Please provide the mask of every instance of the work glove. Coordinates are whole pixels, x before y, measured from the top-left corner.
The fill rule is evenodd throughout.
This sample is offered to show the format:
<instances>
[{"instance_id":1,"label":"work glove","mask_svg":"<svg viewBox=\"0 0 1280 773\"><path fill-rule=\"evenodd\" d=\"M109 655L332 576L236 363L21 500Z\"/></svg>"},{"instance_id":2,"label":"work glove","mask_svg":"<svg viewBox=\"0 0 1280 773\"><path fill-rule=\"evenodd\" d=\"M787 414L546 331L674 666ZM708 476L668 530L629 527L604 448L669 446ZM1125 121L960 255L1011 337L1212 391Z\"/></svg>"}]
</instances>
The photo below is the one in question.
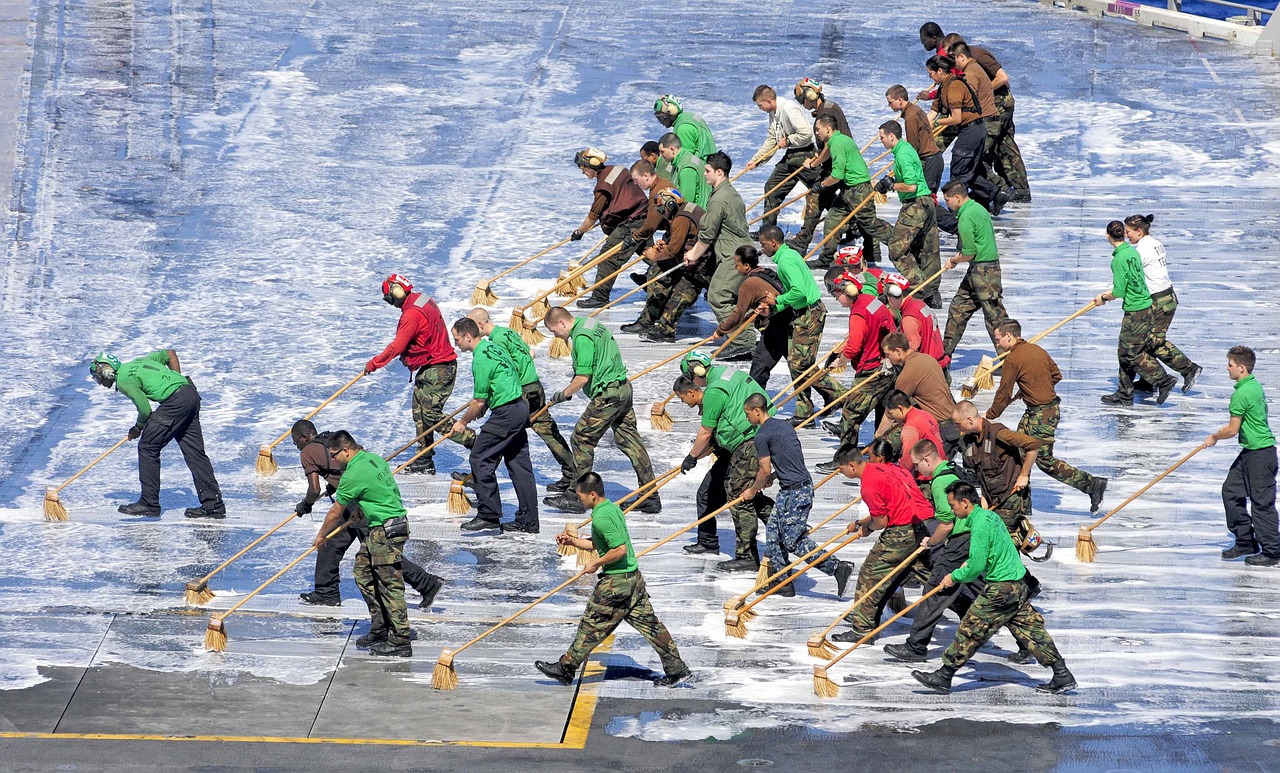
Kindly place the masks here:
<instances>
[{"instance_id":1,"label":"work glove","mask_svg":"<svg viewBox=\"0 0 1280 773\"><path fill-rule=\"evenodd\" d=\"M885 357L882 361L879 371L882 375L892 375L895 371L895 367L891 361Z\"/></svg>"},{"instance_id":2,"label":"work glove","mask_svg":"<svg viewBox=\"0 0 1280 773\"><path fill-rule=\"evenodd\" d=\"M572 232L570 237L571 241L578 241L582 239L584 235L582 231L576 229Z\"/></svg>"},{"instance_id":3,"label":"work glove","mask_svg":"<svg viewBox=\"0 0 1280 773\"><path fill-rule=\"evenodd\" d=\"M825 358L824 364L824 369L830 369L833 365L833 364L840 355L840 351L834 351Z\"/></svg>"},{"instance_id":4,"label":"work glove","mask_svg":"<svg viewBox=\"0 0 1280 773\"><path fill-rule=\"evenodd\" d=\"M139 438L142 433L142 428L136 425L134 425L129 428L128 433L128 438L131 440L135 440Z\"/></svg>"},{"instance_id":5,"label":"work glove","mask_svg":"<svg viewBox=\"0 0 1280 773\"><path fill-rule=\"evenodd\" d=\"M324 496L331 498L336 492L336 488L332 483L327 483L324 492Z\"/></svg>"},{"instance_id":6,"label":"work glove","mask_svg":"<svg viewBox=\"0 0 1280 773\"><path fill-rule=\"evenodd\" d=\"M298 503L295 507L295 514L298 518L311 513L313 509L313 505L303 500Z\"/></svg>"},{"instance_id":7,"label":"work glove","mask_svg":"<svg viewBox=\"0 0 1280 773\"><path fill-rule=\"evenodd\" d=\"M621 252L625 254L629 254L633 252L638 242L630 232L622 241L621 246Z\"/></svg>"},{"instance_id":8,"label":"work glove","mask_svg":"<svg viewBox=\"0 0 1280 773\"><path fill-rule=\"evenodd\" d=\"M548 401L548 405L555 405L566 402L572 399L573 395L566 395L563 390L559 390L551 395Z\"/></svg>"},{"instance_id":9,"label":"work glove","mask_svg":"<svg viewBox=\"0 0 1280 773\"><path fill-rule=\"evenodd\" d=\"M875 190L882 194L886 194L893 189L894 182L893 178L887 175L878 179L875 185Z\"/></svg>"},{"instance_id":10,"label":"work glove","mask_svg":"<svg viewBox=\"0 0 1280 773\"><path fill-rule=\"evenodd\" d=\"M698 459L691 455L686 455L681 464L681 469L682 473L686 473L694 469L698 463Z\"/></svg>"}]
</instances>

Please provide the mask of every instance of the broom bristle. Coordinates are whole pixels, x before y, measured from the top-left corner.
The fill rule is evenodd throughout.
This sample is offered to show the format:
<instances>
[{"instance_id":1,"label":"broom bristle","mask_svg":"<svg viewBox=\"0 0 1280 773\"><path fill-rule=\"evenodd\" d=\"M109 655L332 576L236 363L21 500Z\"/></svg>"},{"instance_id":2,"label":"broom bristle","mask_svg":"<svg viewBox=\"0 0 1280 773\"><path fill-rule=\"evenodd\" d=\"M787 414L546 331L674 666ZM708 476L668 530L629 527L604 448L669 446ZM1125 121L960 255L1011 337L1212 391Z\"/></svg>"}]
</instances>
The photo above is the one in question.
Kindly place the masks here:
<instances>
[{"instance_id":1,"label":"broom bristle","mask_svg":"<svg viewBox=\"0 0 1280 773\"><path fill-rule=\"evenodd\" d=\"M833 365L829 370L830 373L835 374L844 374L847 370L848 365Z\"/></svg>"},{"instance_id":2,"label":"broom bristle","mask_svg":"<svg viewBox=\"0 0 1280 773\"><path fill-rule=\"evenodd\" d=\"M493 294L489 285L483 282L478 282L473 290L470 300L472 305L491 305L498 300L497 296Z\"/></svg>"},{"instance_id":3,"label":"broom bristle","mask_svg":"<svg viewBox=\"0 0 1280 773\"><path fill-rule=\"evenodd\" d=\"M826 638L822 633L812 634L807 643L808 654L812 657L827 660L834 656L837 650Z\"/></svg>"},{"instance_id":4,"label":"broom bristle","mask_svg":"<svg viewBox=\"0 0 1280 773\"><path fill-rule=\"evenodd\" d=\"M557 283L554 289L555 294L561 297L571 297L575 294L575 290L573 286L572 280L569 276L567 271L563 270L558 275Z\"/></svg>"},{"instance_id":5,"label":"broom bristle","mask_svg":"<svg viewBox=\"0 0 1280 773\"><path fill-rule=\"evenodd\" d=\"M568 265L569 282L573 295L588 286L585 277L580 273L575 273L580 267L579 263L571 261Z\"/></svg>"},{"instance_id":6,"label":"broom bristle","mask_svg":"<svg viewBox=\"0 0 1280 773\"><path fill-rule=\"evenodd\" d=\"M874 203L878 205L885 204L888 202L888 198L887 194L877 191L876 191L874 199Z\"/></svg>"},{"instance_id":7,"label":"broom bristle","mask_svg":"<svg viewBox=\"0 0 1280 773\"><path fill-rule=\"evenodd\" d=\"M567 557L575 552L577 548L569 544L557 544L557 551L558 555ZM575 538L578 536L576 523L567 522L562 533Z\"/></svg>"},{"instance_id":8,"label":"broom bristle","mask_svg":"<svg viewBox=\"0 0 1280 773\"><path fill-rule=\"evenodd\" d=\"M205 604L214 598L214 593L208 589L207 583L198 581L192 581L185 584L185 600L188 605L195 606L200 606Z\"/></svg>"},{"instance_id":9,"label":"broom bristle","mask_svg":"<svg viewBox=\"0 0 1280 773\"><path fill-rule=\"evenodd\" d=\"M960 392L963 399L971 399L978 393L977 385L971 381L967 381L962 384Z\"/></svg>"},{"instance_id":10,"label":"broom bristle","mask_svg":"<svg viewBox=\"0 0 1280 773\"><path fill-rule=\"evenodd\" d=\"M755 581L756 588L761 588L766 582L771 574L770 559L766 557L761 560Z\"/></svg>"},{"instance_id":11,"label":"broom bristle","mask_svg":"<svg viewBox=\"0 0 1280 773\"><path fill-rule=\"evenodd\" d=\"M726 636L736 638L745 639L747 632L745 619L735 612L728 612L725 617L725 628Z\"/></svg>"},{"instance_id":12,"label":"broom bristle","mask_svg":"<svg viewBox=\"0 0 1280 773\"><path fill-rule=\"evenodd\" d=\"M579 568L585 567L595 556L595 552L592 550L588 550L577 548L577 552L576 563Z\"/></svg>"},{"instance_id":13,"label":"broom bristle","mask_svg":"<svg viewBox=\"0 0 1280 773\"><path fill-rule=\"evenodd\" d=\"M46 492L43 507L44 518L48 521L53 522L64 522L68 520L68 513L65 507L61 503L57 493L50 487Z\"/></svg>"},{"instance_id":14,"label":"broom bristle","mask_svg":"<svg viewBox=\"0 0 1280 773\"><path fill-rule=\"evenodd\" d=\"M1077 560L1083 563L1093 563L1095 559L1097 551L1097 545L1092 535L1090 530L1082 526L1079 531L1075 548Z\"/></svg>"},{"instance_id":15,"label":"broom bristle","mask_svg":"<svg viewBox=\"0 0 1280 773\"><path fill-rule=\"evenodd\" d=\"M976 391L988 390L994 388L994 361L991 357L984 355L976 369L972 382Z\"/></svg>"},{"instance_id":16,"label":"broom bristle","mask_svg":"<svg viewBox=\"0 0 1280 773\"><path fill-rule=\"evenodd\" d=\"M462 482L458 481L452 481L450 487L447 503L448 512L452 514L465 514L470 513L474 506L465 493Z\"/></svg>"},{"instance_id":17,"label":"broom bristle","mask_svg":"<svg viewBox=\"0 0 1280 773\"><path fill-rule=\"evenodd\" d=\"M211 617L206 629L204 644L206 650L216 652L222 652L226 650L227 646L227 635L224 622L219 617Z\"/></svg>"},{"instance_id":18,"label":"broom bristle","mask_svg":"<svg viewBox=\"0 0 1280 773\"><path fill-rule=\"evenodd\" d=\"M547 300L544 298L531 303L526 312L526 316L535 320L540 320L548 313L551 307Z\"/></svg>"},{"instance_id":19,"label":"broom bristle","mask_svg":"<svg viewBox=\"0 0 1280 773\"><path fill-rule=\"evenodd\" d=\"M270 446L261 446L256 462L256 472L259 476L268 477L274 475L278 470L278 465L274 459Z\"/></svg>"},{"instance_id":20,"label":"broom bristle","mask_svg":"<svg viewBox=\"0 0 1280 773\"><path fill-rule=\"evenodd\" d=\"M813 684L814 694L820 698L835 698L839 696L839 687L827 676L825 667L815 666L814 669Z\"/></svg>"},{"instance_id":21,"label":"broom bristle","mask_svg":"<svg viewBox=\"0 0 1280 773\"><path fill-rule=\"evenodd\" d=\"M432 674L432 688L438 690L455 690L458 685L458 677L453 662L453 653L445 648L438 659Z\"/></svg>"},{"instance_id":22,"label":"broom bristle","mask_svg":"<svg viewBox=\"0 0 1280 773\"><path fill-rule=\"evenodd\" d=\"M651 409L650 421L652 430L663 432L668 432L672 430L674 425L673 417L668 413L666 407L660 404L655 404Z\"/></svg>"},{"instance_id":23,"label":"broom bristle","mask_svg":"<svg viewBox=\"0 0 1280 773\"><path fill-rule=\"evenodd\" d=\"M549 347L549 355L554 358L562 358L570 356L572 352L571 346L567 340L556 337L554 337Z\"/></svg>"}]
</instances>

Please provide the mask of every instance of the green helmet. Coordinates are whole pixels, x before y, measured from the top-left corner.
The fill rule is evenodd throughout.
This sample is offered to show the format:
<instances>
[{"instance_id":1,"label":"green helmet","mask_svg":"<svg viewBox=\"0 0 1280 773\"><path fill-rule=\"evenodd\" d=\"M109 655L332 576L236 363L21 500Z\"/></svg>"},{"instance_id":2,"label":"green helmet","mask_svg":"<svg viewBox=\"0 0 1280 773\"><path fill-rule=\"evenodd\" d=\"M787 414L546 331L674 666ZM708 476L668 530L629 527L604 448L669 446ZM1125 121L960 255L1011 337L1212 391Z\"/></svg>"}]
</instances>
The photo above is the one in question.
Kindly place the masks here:
<instances>
[{"instance_id":1,"label":"green helmet","mask_svg":"<svg viewBox=\"0 0 1280 773\"><path fill-rule=\"evenodd\" d=\"M692 351L686 355L680 362L680 367L682 374L703 377L707 375L712 363L712 358L704 352L698 351Z\"/></svg>"},{"instance_id":2,"label":"green helmet","mask_svg":"<svg viewBox=\"0 0 1280 773\"><path fill-rule=\"evenodd\" d=\"M119 359L110 353L102 352L95 357L89 366L90 374L97 383L105 387L110 387L116 382L116 375L121 366Z\"/></svg>"},{"instance_id":3,"label":"green helmet","mask_svg":"<svg viewBox=\"0 0 1280 773\"><path fill-rule=\"evenodd\" d=\"M673 119L683 111L679 99L673 95L668 94L660 97L656 100L653 111L655 115L665 115Z\"/></svg>"}]
</instances>

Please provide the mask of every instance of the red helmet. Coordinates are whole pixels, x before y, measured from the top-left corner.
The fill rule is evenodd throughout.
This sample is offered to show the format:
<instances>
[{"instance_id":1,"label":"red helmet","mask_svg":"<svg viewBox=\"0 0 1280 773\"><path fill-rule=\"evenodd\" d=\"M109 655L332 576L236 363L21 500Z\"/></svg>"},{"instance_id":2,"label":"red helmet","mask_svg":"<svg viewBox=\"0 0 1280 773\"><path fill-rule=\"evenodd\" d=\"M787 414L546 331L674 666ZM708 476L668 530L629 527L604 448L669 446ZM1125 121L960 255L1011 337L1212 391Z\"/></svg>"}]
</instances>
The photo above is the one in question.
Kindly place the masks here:
<instances>
[{"instance_id":1,"label":"red helmet","mask_svg":"<svg viewBox=\"0 0 1280 773\"><path fill-rule=\"evenodd\" d=\"M892 294L891 286L896 286L900 291L897 295L905 295L910 288L910 283L908 279L900 273L894 272L887 272L881 279L881 291Z\"/></svg>"},{"instance_id":2,"label":"red helmet","mask_svg":"<svg viewBox=\"0 0 1280 773\"><path fill-rule=\"evenodd\" d=\"M839 249L836 254L834 260L834 265L850 266L861 265L863 261L862 248L850 245Z\"/></svg>"},{"instance_id":3,"label":"red helmet","mask_svg":"<svg viewBox=\"0 0 1280 773\"><path fill-rule=\"evenodd\" d=\"M382 282L382 289L383 297L386 302L391 303L395 300L401 300L413 291L413 285L408 279L398 274L394 273Z\"/></svg>"},{"instance_id":4,"label":"red helmet","mask_svg":"<svg viewBox=\"0 0 1280 773\"><path fill-rule=\"evenodd\" d=\"M861 276L850 272L846 270L834 279L833 284L837 292L842 292L849 297L856 297L861 291L862 287Z\"/></svg>"}]
</instances>

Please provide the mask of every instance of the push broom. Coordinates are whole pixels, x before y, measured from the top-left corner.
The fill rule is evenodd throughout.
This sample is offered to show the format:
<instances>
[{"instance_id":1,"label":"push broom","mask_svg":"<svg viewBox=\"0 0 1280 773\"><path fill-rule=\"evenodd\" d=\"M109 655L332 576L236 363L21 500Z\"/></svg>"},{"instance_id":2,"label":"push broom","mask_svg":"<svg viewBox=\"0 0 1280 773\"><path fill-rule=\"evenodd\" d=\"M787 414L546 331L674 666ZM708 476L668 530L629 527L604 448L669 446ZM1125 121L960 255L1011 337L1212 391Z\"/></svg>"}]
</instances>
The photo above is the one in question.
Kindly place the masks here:
<instances>
[{"instance_id":1,"label":"push broom","mask_svg":"<svg viewBox=\"0 0 1280 773\"><path fill-rule=\"evenodd\" d=\"M438 659L432 675L432 688L439 690L453 690L457 688L459 681L454 663L456 656L501 628L509 624L529 610L541 603L586 575L584 571L580 572L489 628L463 645L453 650L444 649ZM643 556L694 528L699 524L738 504L743 500L741 496L685 526L636 554L637 559Z\"/></svg>"},{"instance_id":2,"label":"push broom","mask_svg":"<svg viewBox=\"0 0 1280 773\"><path fill-rule=\"evenodd\" d=\"M60 500L58 493L123 445L130 438L126 435L95 459L56 488L51 487L46 489L43 505L43 513L46 521L55 522L64 522L68 520L68 512Z\"/></svg>"},{"instance_id":3,"label":"push broom","mask_svg":"<svg viewBox=\"0 0 1280 773\"><path fill-rule=\"evenodd\" d=\"M973 378L962 385L961 393L964 398L970 399L980 391L994 388L994 373L1010 352L1006 352L994 357L984 355L976 369ZM1083 307L1044 331L1026 341L1034 344L1072 321L1097 307L1096 301L1091 301Z\"/></svg>"},{"instance_id":4,"label":"push broom","mask_svg":"<svg viewBox=\"0 0 1280 773\"><path fill-rule=\"evenodd\" d=\"M1081 526L1078 533L1076 545L1076 559L1084 563L1093 563L1096 557L1097 545L1092 535L1092 531L1100 526L1126 506L1139 497L1198 453L1208 447L1202 443L1182 457L1174 464L1145 485L1119 505L1102 517L1087 526Z\"/></svg>"},{"instance_id":5,"label":"push broom","mask_svg":"<svg viewBox=\"0 0 1280 773\"><path fill-rule=\"evenodd\" d=\"M851 543L861 538L861 531L848 536L835 547L828 549L819 556L808 561L802 569L786 577L744 606L745 597L733 597L725 602L725 628L727 636L735 638L746 638L748 622L754 619L756 615L753 608L775 593L788 586L809 569L823 562ZM805 560L800 559L772 576L776 578ZM818 547L806 554L806 559L825 548ZM831 540L824 544L830 545ZM836 535L833 540L842 535Z\"/></svg>"},{"instance_id":6,"label":"push broom","mask_svg":"<svg viewBox=\"0 0 1280 773\"><path fill-rule=\"evenodd\" d=\"M584 272L580 271L584 263L589 264L588 268L599 262L590 260L591 253L601 248L606 241L608 237L604 236L580 258L569 261L567 267L560 272L555 289L558 294L566 297L571 295L585 285Z\"/></svg>"},{"instance_id":7,"label":"push broom","mask_svg":"<svg viewBox=\"0 0 1280 773\"><path fill-rule=\"evenodd\" d=\"M829 658L836 653L837 649L826 637L850 614L869 597L881 588L912 562L927 548L919 547L891 571L837 615L833 621L823 630L810 636L807 642L807 647L809 655L816 658Z\"/></svg>"},{"instance_id":8,"label":"push broom","mask_svg":"<svg viewBox=\"0 0 1280 773\"><path fill-rule=\"evenodd\" d=\"M670 431L674 425L674 420L667 411L666 405L676 396L673 391L662 401L651 406L650 419L652 429L663 432ZM632 382L675 360L680 358L714 339L718 334L714 333L676 354L658 363L643 370L631 379ZM758 315L758 311L752 310L742 322L712 354L712 359L726 349L730 343L738 337Z\"/></svg>"},{"instance_id":9,"label":"push broom","mask_svg":"<svg viewBox=\"0 0 1280 773\"><path fill-rule=\"evenodd\" d=\"M796 177L802 172L807 170L803 167L799 167L776 185L771 188L762 196L746 207L746 211L750 211L770 197L774 193Z\"/></svg>"},{"instance_id":10,"label":"push broom","mask_svg":"<svg viewBox=\"0 0 1280 773\"><path fill-rule=\"evenodd\" d=\"M536 327L536 322L529 321L541 319L550 308L548 299L556 290L556 286L536 296L524 306L514 308L508 326L520 335L528 345L534 346L542 342L545 337ZM620 243L587 264L570 272L567 278L571 279L581 276L617 252L622 247Z\"/></svg>"},{"instance_id":11,"label":"push broom","mask_svg":"<svg viewBox=\"0 0 1280 773\"><path fill-rule=\"evenodd\" d=\"M567 305L575 300L607 283L612 281L623 272L628 270L644 259L639 256L626 263L610 274L583 288L569 297L563 305ZM549 355L554 358L561 358L569 356L572 352L571 346L568 341L554 336L549 348ZM535 325L545 317L546 311L542 316L530 322Z\"/></svg>"},{"instance_id":12,"label":"push broom","mask_svg":"<svg viewBox=\"0 0 1280 773\"><path fill-rule=\"evenodd\" d=\"M498 280L514 272L535 260L560 247L569 243L572 239L566 238L526 259L495 275L477 283L470 298L471 304L479 306L488 306L495 303L500 299L492 291L492 284Z\"/></svg>"},{"instance_id":13,"label":"push broom","mask_svg":"<svg viewBox=\"0 0 1280 773\"><path fill-rule=\"evenodd\" d=\"M290 513L285 519L246 546L207 574L197 580L186 582L185 587L185 602L192 606L201 606L213 599L215 595L208 587L209 580L297 517L297 513Z\"/></svg>"},{"instance_id":14,"label":"push broom","mask_svg":"<svg viewBox=\"0 0 1280 773\"><path fill-rule=\"evenodd\" d=\"M274 475L278 470L278 465L272 454L274 447L283 441L291 435L291 430L284 433L269 444L260 447L256 463L256 471L259 476L266 477ZM311 419L317 414L365 376L366 372L362 371L314 409L301 418L305 419Z\"/></svg>"}]
</instances>

